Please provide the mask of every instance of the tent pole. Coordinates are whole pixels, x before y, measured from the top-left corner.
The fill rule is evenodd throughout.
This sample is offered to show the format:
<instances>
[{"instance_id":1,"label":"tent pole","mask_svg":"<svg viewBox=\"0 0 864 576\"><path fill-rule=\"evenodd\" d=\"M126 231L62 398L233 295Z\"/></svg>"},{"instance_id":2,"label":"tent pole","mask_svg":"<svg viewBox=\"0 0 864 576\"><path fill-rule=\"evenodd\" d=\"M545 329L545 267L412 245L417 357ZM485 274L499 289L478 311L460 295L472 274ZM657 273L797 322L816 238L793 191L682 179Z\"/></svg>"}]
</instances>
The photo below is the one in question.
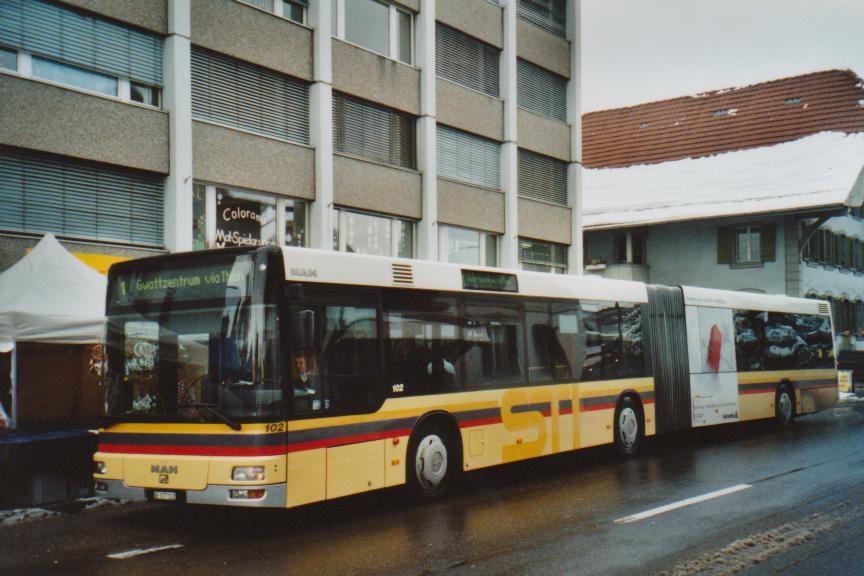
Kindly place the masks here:
<instances>
[{"instance_id":1,"label":"tent pole","mask_svg":"<svg viewBox=\"0 0 864 576\"><path fill-rule=\"evenodd\" d=\"M17 384L17 342L13 340L13 348L11 352L11 369L10 373L11 387L11 415L10 413L11 419L10 429L16 429L18 420Z\"/></svg>"}]
</instances>

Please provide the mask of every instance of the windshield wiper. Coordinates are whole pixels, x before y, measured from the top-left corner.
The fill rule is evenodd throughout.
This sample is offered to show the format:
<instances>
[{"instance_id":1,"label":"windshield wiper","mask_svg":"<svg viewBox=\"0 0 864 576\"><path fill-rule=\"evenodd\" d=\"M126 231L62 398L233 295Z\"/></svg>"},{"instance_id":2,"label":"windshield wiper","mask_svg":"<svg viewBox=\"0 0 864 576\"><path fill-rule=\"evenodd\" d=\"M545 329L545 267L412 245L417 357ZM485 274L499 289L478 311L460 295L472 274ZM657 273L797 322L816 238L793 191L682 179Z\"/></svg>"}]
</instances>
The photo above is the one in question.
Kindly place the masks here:
<instances>
[{"instance_id":1,"label":"windshield wiper","mask_svg":"<svg viewBox=\"0 0 864 576\"><path fill-rule=\"evenodd\" d=\"M178 404L178 408L194 408L205 409L228 426L233 430L237 431L241 431L241 425L219 410L217 404L201 403L184 403L182 404Z\"/></svg>"}]
</instances>

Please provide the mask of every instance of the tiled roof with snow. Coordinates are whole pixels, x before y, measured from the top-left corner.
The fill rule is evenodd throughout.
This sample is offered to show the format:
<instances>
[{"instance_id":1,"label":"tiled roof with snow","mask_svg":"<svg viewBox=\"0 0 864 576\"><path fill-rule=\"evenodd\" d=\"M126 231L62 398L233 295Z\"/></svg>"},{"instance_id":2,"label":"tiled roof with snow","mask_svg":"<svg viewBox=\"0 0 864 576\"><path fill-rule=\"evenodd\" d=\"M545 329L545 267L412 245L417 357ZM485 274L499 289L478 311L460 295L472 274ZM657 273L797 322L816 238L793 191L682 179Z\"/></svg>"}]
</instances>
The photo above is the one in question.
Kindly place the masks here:
<instances>
[{"instance_id":1,"label":"tiled roof with snow","mask_svg":"<svg viewBox=\"0 0 864 576\"><path fill-rule=\"evenodd\" d=\"M823 132L786 143L725 153L707 157L617 168L585 169L583 173L583 224L587 228L646 225L656 223L839 206L847 203L864 167L864 133Z\"/></svg>"},{"instance_id":2,"label":"tiled roof with snow","mask_svg":"<svg viewBox=\"0 0 864 576\"><path fill-rule=\"evenodd\" d=\"M864 82L854 73L847 70L829 70L737 88L731 88L622 108L588 113L583 116L583 163L588 168L604 168L663 162L691 157L695 158L729 151L773 145L794 140L824 131L864 132Z\"/></svg>"}]
</instances>

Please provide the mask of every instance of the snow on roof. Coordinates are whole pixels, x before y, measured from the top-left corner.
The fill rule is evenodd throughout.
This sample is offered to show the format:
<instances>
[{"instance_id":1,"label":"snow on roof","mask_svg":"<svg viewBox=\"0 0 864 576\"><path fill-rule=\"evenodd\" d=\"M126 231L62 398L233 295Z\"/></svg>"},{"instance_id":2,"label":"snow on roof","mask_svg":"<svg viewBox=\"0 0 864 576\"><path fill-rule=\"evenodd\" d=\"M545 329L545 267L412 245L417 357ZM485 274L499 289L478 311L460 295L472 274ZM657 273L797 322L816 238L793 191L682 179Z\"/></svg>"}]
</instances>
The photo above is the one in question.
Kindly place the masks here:
<instances>
[{"instance_id":1,"label":"snow on roof","mask_svg":"<svg viewBox=\"0 0 864 576\"><path fill-rule=\"evenodd\" d=\"M799 209L842 205L846 203L864 167L864 133L821 132L792 142L719 154L714 156L619 168L585 169L583 173L583 220L585 228L606 228L750 214L758 214Z\"/></svg>"}]
</instances>

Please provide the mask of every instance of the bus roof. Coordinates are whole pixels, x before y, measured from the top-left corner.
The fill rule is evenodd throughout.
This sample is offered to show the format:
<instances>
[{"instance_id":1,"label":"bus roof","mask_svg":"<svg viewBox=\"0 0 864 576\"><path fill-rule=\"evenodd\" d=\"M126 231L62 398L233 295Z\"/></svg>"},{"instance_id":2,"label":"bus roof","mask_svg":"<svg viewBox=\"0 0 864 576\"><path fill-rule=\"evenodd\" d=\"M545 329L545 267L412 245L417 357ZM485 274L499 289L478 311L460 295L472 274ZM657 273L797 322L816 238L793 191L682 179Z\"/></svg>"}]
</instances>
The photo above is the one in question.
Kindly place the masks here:
<instances>
[{"instance_id":1,"label":"bus roof","mask_svg":"<svg viewBox=\"0 0 864 576\"><path fill-rule=\"evenodd\" d=\"M429 290L508 294L550 298L571 298L639 303L647 303L647 289L644 283L616 280L611 280L588 276L558 275L540 272L520 271L419 260L343 253L303 248L283 247L286 277L290 281L330 283L362 286L397 287ZM506 275L517 278L518 291L465 289L463 272L474 272L491 277Z\"/></svg>"}]
</instances>

